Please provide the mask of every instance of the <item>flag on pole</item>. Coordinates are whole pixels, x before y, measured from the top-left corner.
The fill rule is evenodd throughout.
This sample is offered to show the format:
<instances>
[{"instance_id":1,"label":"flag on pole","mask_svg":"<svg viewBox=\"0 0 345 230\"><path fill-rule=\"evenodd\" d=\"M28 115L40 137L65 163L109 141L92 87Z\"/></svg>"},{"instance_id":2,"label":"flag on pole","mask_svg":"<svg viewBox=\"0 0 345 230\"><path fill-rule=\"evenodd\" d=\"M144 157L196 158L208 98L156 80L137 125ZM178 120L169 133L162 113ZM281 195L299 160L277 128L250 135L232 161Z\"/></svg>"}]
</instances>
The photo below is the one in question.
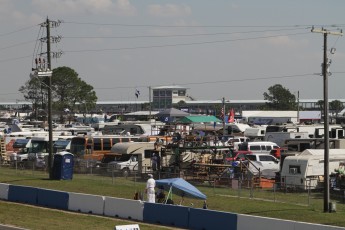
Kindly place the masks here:
<instances>
[{"instance_id":1,"label":"flag on pole","mask_svg":"<svg viewBox=\"0 0 345 230\"><path fill-rule=\"evenodd\" d=\"M223 119L224 119L224 106L223 108L222 106L221 111L220 117Z\"/></svg>"},{"instance_id":2,"label":"flag on pole","mask_svg":"<svg viewBox=\"0 0 345 230\"><path fill-rule=\"evenodd\" d=\"M136 88L135 94L136 98L138 98L140 94L140 91L137 89Z\"/></svg>"},{"instance_id":3,"label":"flag on pole","mask_svg":"<svg viewBox=\"0 0 345 230\"><path fill-rule=\"evenodd\" d=\"M229 111L228 122L229 123L233 123L234 121L234 109L233 108Z\"/></svg>"}]
</instances>

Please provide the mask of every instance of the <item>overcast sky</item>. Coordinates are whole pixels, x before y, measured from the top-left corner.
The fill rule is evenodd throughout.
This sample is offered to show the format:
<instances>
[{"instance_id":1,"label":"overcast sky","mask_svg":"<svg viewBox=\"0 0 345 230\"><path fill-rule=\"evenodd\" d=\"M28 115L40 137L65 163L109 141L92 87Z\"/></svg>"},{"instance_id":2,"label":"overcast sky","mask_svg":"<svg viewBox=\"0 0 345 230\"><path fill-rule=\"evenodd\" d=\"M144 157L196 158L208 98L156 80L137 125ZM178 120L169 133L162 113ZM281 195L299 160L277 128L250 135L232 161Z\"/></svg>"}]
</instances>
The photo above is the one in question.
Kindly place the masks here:
<instances>
[{"instance_id":1,"label":"overcast sky","mask_svg":"<svg viewBox=\"0 0 345 230\"><path fill-rule=\"evenodd\" d=\"M48 15L50 20L63 20L60 26L51 30L51 36L62 36L61 42L52 44L52 52L64 52L60 58L52 60L52 67L67 66L73 68L85 82L93 86L100 101L119 101L136 100L135 89L140 90L139 100L149 100L149 86L179 85L188 88L188 94L198 100L219 100L223 97L228 100L253 99L264 99L263 94L272 85L281 84L292 93L300 92L300 99L323 99L323 78L319 75L323 58L323 35L319 33L311 33L311 26L337 32L345 27L345 0L326 1L322 0L195 0L184 1L178 0L49 0L0 0L0 102L13 102L24 98L18 90L29 78L33 64L33 58L39 52L45 52L45 47L41 50L37 39L45 36L39 24L45 21ZM335 54L327 53L332 61L330 68L332 75L329 79L329 99L345 99L345 37L328 35L328 49L335 48Z\"/></svg>"}]
</instances>

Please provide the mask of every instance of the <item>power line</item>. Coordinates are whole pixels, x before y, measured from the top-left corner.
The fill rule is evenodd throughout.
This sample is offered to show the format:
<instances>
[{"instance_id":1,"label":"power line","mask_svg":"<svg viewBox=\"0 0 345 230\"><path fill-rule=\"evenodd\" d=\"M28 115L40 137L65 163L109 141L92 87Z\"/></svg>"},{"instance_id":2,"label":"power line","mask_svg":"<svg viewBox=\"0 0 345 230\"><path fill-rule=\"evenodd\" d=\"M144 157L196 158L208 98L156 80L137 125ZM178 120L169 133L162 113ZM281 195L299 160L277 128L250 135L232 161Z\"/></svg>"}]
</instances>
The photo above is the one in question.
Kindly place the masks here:
<instances>
[{"instance_id":1,"label":"power line","mask_svg":"<svg viewBox=\"0 0 345 230\"><path fill-rule=\"evenodd\" d=\"M257 33L274 32L292 30L304 30L309 28L300 28L298 29L294 28L292 29L286 29L266 30L249 31L245 31L239 32L241 31L233 32L229 32L209 33L203 33L185 34L181 34L161 35L143 35L123 36L75 36L65 37L63 38L72 39L80 39L84 38L91 39L122 39L143 38L152 38L173 37L187 37L206 36L223 35L240 34Z\"/></svg>"},{"instance_id":2,"label":"power line","mask_svg":"<svg viewBox=\"0 0 345 230\"><path fill-rule=\"evenodd\" d=\"M285 36L293 36L297 35L310 34L306 32L301 33L283 34L278 35L262 36L258 37L246 38L231 39L214 41L197 42L187 43L167 44L161 45L141 46L133 47L113 48L99 49L93 49L77 50L63 51L66 53L71 53L90 52L99 52L110 51L131 50L142 49L157 48L172 47L183 46L196 45L209 44L222 43L231 42L242 41L260 39L271 38ZM0 60L0 63L16 60L24 58L26 58L29 56L21 56L23 57L18 57Z\"/></svg>"},{"instance_id":3,"label":"power line","mask_svg":"<svg viewBox=\"0 0 345 230\"><path fill-rule=\"evenodd\" d=\"M35 26L31 26L15 30L15 31L8 32L6 33L0 34L0 37L6 36L16 33L23 31L28 30L38 25L33 25Z\"/></svg>"},{"instance_id":4,"label":"power line","mask_svg":"<svg viewBox=\"0 0 345 230\"><path fill-rule=\"evenodd\" d=\"M269 77L261 77L249 78L245 78L229 80L210 81L204 82L198 82L180 83L176 83L174 84L181 85L195 85L212 84L223 83L240 82L251 81L264 80L273 79L292 78L308 76L315 76L315 74L313 73L307 73L305 74L285 75L281 76ZM108 89L124 89L133 88L133 86L119 86L117 87L97 88L94 89L98 89L103 90ZM150 87L148 86L136 86L139 88ZM154 87L163 86L161 85L155 85L157 86L149 85ZM337 72L340 73L345 73L345 72Z\"/></svg>"},{"instance_id":5,"label":"power line","mask_svg":"<svg viewBox=\"0 0 345 230\"><path fill-rule=\"evenodd\" d=\"M250 40L261 39L277 37L299 35L308 34L310 33L304 32L302 33L287 34L277 35L265 36L249 38L244 38L232 39L213 41L198 42L188 43L166 44L162 45L140 46L134 47L112 48L96 49L75 50L64 51L67 53L91 52L99 52L110 51L131 50L139 49L158 48L169 47L184 46L195 45L210 44L221 43L230 42L241 41Z\"/></svg>"},{"instance_id":6,"label":"power line","mask_svg":"<svg viewBox=\"0 0 345 230\"><path fill-rule=\"evenodd\" d=\"M147 24L132 24L110 23L105 23L83 22L69 21L65 21L62 23L71 24L85 25L100 26L111 26L132 27L156 27L177 28L276 28L278 27L283 28L296 27L294 28L301 27L310 27L314 26L333 27L337 27L344 26L345 24L340 24L318 25L314 25L316 24L310 25L275 25L277 26L271 25L169 25Z\"/></svg>"},{"instance_id":7,"label":"power line","mask_svg":"<svg viewBox=\"0 0 345 230\"><path fill-rule=\"evenodd\" d=\"M0 60L0 63L2 63L16 60L23 59L31 57L31 55L27 55L25 56L17 57L5 59Z\"/></svg>"},{"instance_id":8,"label":"power line","mask_svg":"<svg viewBox=\"0 0 345 230\"><path fill-rule=\"evenodd\" d=\"M16 47L19 46L31 43L36 42L35 40L30 40L32 41L29 41L18 43L5 47L0 48L0 50L3 50Z\"/></svg>"}]
</instances>

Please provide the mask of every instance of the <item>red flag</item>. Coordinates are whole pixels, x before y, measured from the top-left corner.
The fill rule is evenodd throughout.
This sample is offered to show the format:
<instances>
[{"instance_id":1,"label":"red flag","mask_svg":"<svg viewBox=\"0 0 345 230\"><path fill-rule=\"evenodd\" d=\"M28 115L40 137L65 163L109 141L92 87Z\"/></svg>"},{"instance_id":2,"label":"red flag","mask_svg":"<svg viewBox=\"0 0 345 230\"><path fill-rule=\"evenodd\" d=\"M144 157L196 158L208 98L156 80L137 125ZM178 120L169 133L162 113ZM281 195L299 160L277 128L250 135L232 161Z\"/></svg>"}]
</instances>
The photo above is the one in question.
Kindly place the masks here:
<instances>
[{"instance_id":1,"label":"red flag","mask_svg":"<svg viewBox=\"0 0 345 230\"><path fill-rule=\"evenodd\" d=\"M229 111L228 122L229 123L233 123L234 121L234 109L233 108Z\"/></svg>"}]
</instances>

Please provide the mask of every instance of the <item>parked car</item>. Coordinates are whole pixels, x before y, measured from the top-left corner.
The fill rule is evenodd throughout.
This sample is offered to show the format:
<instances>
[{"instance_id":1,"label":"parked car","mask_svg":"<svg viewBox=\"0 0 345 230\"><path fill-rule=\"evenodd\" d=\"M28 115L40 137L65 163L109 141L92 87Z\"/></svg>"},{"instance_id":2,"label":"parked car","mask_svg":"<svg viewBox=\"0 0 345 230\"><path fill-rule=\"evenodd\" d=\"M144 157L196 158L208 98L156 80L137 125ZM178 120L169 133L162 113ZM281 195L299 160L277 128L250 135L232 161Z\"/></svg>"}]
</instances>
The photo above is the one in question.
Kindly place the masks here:
<instances>
[{"instance_id":1,"label":"parked car","mask_svg":"<svg viewBox=\"0 0 345 230\"><path fill-rule=\"evenodd\" d=\"M253 153L255 154L250 154L246 155L247 162L249 170L255 175L259 175L268 178L275 178L275 174L280 171L280 164L279 159L278 159L271 155L267 154L257 154Z\"/></svg>"}]
</instances>

